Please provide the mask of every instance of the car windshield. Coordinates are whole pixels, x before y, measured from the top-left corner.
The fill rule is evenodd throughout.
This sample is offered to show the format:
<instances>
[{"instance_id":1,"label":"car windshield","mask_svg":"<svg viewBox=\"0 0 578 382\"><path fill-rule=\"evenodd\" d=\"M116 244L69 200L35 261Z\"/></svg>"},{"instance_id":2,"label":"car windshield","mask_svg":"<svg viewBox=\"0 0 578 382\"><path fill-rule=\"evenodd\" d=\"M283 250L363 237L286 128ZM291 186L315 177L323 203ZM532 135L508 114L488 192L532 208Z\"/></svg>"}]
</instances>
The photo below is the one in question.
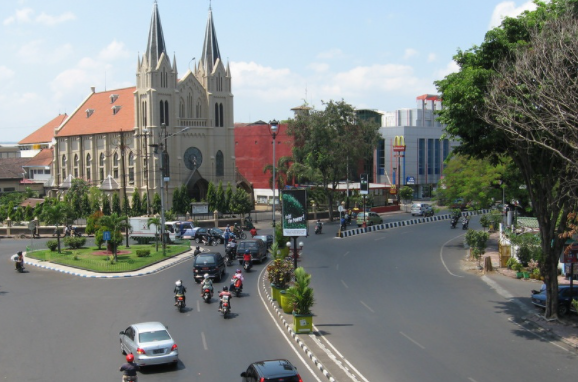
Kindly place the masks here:
<instances>
[{"instance_id":1,"label":"car windshield","mask_svg":"<svg viewBox=\"0 0 578 382\"><path fill-rule=\"evenodd\" d=\"M215 263L214 258L213 256L205 255L201 255L203 254L199 255L195 258L195 263L198 264L213 264Z\"/></svg>"},{"instance_id":2,"label":"car windshield","mask_svg":"<svg viewBox=\"0 0 578 382\"><path fill-rule=\"evenodd\" d=\"M246 243L245 244L245 249L256 249L257 247L257 243L255 242L248 242Z\"/></svg>"},{"instance_id":3,"label":"car windshield","mask_svg":"<svg viewBox=\"0 0 578 382\"><path fill-rule=\"evenodd\" d=\"M166 330L159 330L157 331L147 332L143 332L139 334L139 343L144 343L162 341L171 339L170 338L170 336Z\"/></svg>"},{"instance_id":4,"label":"car windshield","mask_svg":"<svg viewBox=\"0 0 578 382\"><path fill-rule=\"evenodd\" d=\"M223 233L223 231L221 229L217 228L212 228L212 232L215 234L219 234L219 235Z\"/></svg>"}]
</instances>

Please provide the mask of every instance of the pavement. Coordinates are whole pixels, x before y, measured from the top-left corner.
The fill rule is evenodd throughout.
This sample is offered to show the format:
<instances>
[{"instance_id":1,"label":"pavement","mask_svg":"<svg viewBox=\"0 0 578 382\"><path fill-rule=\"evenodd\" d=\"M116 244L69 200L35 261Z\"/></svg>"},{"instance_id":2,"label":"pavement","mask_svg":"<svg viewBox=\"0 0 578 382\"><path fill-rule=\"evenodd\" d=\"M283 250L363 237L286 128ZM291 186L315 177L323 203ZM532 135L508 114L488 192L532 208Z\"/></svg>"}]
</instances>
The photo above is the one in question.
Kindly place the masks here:
<instances>
[{"instance_id":1,"label":"pavement","mask_svg":"<svg viewBox=\"0 0 578 382\"><path fill-rule=\"evenodd\" d=\"M268 301L268 308L271 314L286 331L287 335L300 347L305 354L330 381L335 381L348 379L359 380L364 378L338 352L331 349L331 345L323 339L323 332L314 327L313 333L307 334L295 334L292 329L292 315L284 313L272 296L264 271L261 281L261 288ZM556 320L546 320L538 310L525 308L520 304L517 304L525 309L525 316L511 320L540 336L563 342L573 349L578 349L578 322L573 315ZM159 262L137 271L121 273L98 273L33 259L24 256L26 265L87 278L106 278L143 277L177 265L194 257L192 247L191 250ZM491 234L485 256L491 258L494 269L490 279L477 269L477 262L465 263L466 270L479 273L483 280L494 287L496 282L505 296L513 300L529 297L521 295L526 288L513 288L518 291L507 291L509 283L500 281L516 279L514 272L503 268L499 268L498 234ZM257 229L266 231L271 229L269 221L261 221L256 224ZM521 283L535 282L537 285L527 285L527 292L539 288L540 282L533 280L517 280ZM402 224L416 224L428 222L435 219L423 218ZM384 214L385 215L406 214L403 210ZM560 275L559 284L565 284L570 283ZM398 225L394 224L387 227L379 228L384 229L393 228ZM366 233L364 231L355 231L355 235ZM331 366L333 375L327 369L327 365ZM465 254L464 259L468 258L468 252L464 250Z\"/></svg>"}]
</instances>

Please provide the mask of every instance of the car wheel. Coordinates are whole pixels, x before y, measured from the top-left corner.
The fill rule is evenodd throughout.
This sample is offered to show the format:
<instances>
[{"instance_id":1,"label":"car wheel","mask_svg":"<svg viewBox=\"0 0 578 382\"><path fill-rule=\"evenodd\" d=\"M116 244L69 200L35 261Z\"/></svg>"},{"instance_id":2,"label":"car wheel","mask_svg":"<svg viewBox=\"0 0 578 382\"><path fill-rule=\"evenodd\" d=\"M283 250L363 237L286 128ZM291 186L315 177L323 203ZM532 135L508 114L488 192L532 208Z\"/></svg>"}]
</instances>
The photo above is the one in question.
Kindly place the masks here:
<instances>
[{"instance_id":1,"label":"car wheel","mask_svg":"<svg viewBox=\"0 0 578 382\"><path fill-rule=\"evenodd\" d=\"M196 239L195 237L195 241L198 245L201 241L199 237L198 236Z\"/></svg>"},{"instance_id":2,"label":"car wheel","mask_svg":"<svg viewBox=\"0 0 578 382\"><path fill-rule=\"evenodd\" d=\"M214 246L218 246L219 244L219 240L213 240L212 245Z\"/></svg>"},{"instance_id":3,"label":"car wheel","mask_svg":"<svg viewBox=\"0 0 578 382\"><path fill-rule=\"evenodd\" d=\"M569 309L569 307L568 306L563 304L559 304L558 311L558 315L562 317L563 316L564 316L568 313Z\"/></svg>"}]
</instances>

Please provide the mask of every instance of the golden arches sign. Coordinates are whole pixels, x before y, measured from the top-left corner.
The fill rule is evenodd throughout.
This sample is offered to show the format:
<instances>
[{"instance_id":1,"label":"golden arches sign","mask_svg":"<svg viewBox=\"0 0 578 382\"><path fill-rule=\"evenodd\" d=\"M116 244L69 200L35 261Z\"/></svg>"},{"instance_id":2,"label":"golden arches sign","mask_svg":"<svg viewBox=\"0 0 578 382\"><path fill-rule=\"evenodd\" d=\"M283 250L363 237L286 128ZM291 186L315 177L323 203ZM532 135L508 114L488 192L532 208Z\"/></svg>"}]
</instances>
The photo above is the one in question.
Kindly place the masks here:
<instances>
[{"instance_id":1,"label":"golden arches sign","mask_svg":"<svg viewBox=\"0 0 578 382\"><path fill-rule=\"evenodd\" d=\"M394 138L393 147L393 151L396 152L401 152L405 151L406 145L405 146L405 141L403 136L395 136Z\"/></svg>"}]
</instances>

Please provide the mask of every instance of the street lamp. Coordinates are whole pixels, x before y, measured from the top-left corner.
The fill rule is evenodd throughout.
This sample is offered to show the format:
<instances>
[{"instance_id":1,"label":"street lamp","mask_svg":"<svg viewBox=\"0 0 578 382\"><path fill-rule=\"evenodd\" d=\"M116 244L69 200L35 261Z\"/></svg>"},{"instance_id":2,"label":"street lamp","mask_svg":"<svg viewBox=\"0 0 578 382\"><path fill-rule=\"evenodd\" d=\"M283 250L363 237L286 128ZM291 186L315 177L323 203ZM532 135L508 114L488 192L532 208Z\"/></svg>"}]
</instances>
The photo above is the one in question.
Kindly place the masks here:
<instances>
[{"instance_id":1,"label":"street lamp","mask_svg":"<svg viewBox=\"0 0 578 382\"><path fill-rule=\"evenodd\" d=\"M297 244L297 236L294 236L293 239L294 240L293 249L294 269L298 268L297 267L297 263L298 251L302 251L304 244L303 242L299 242L299 247ZM286 244L286 246L290 249L292 248L292 244L289 240Z\"/></svg>"},{"instance_id":2,"label":"street lamp","mask_svg":"<svg viewBox=\"0 0 578 382\"><path fill-rule=\"evenodd\" d=\"M278 131L278 120L273 120L269 122L270 126L270 133L273 139L273 149L272 153L273 157L272 172L272 179L273 201L272 221L273 229L273 242L274 244L276 239L275 234L276 229L275 212L275 201L276 179L276 174L275 151L276 141L275 141Z\"/></svg>"}]
</instances>

